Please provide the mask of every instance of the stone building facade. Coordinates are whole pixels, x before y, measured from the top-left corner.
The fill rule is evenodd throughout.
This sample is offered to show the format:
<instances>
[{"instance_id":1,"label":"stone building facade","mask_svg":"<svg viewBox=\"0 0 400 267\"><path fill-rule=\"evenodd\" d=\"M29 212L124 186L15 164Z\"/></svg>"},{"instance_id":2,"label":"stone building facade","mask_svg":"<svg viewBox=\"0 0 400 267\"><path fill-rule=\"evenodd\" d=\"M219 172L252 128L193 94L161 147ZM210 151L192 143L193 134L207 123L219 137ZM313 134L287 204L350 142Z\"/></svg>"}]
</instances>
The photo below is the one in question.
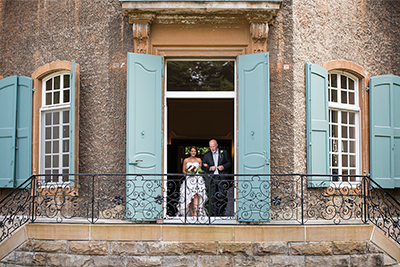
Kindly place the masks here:
<instances>
[{"instance_id":1,"label":"stone building facade","mask_svg":"<svg viewBox=\"0 0 400 267\"><path fill-rule=\"evenodd\" d=\"M30 77L35 70L48 63L56 61L76 61L80 67L80 81L79 172L84 173L116 173L125 172L126 110L126 78L127 52L135 52L132 25L122 11L122 2L116 1L97 2L89 1L38 1L2 1L0 6L1 18L1 76L23 75ZM336 2L319 0L311 1L285 1L281 3L276 15L269 23L269 31L266 45L270 60L271 142L271 173L306 173L305 91L304 62L312 62L322 66L333 61L348 61L362 67L368 77L384 74L399 75L398 41L399 3L394 0ZM362 171L368 173L368 166Z\"/></svg>"},{"instance_id":2,"label":"stone building facade","mask_svg":"<svg viewBox=\"0 0 400 267\"><path fill-rule=\"evenodd\" d=\"M354 0L346 1L324 0L306 0L234 1L176 1L169 6L167 2L155 1L146 2L118 0L96 1L90 0L34 1L0 0L0 79L16 75L31 77L38 81L55 71L66 71L76 62L78 95L76 99L78 110L77 121L75 170L80 173L127 173L127 105L128 53L135 52L163 56L163 60L177 59L228 58L235 62L238 55L268 52L269 62L269 173L308 173L307 127L306 62L324 67L331 74L340 75L345 74L357 80L359 105L357 164L356 174L363 175L370 173L370 141L369 94L367 90L371 77L389 74L400 77L400 0ZM33 127L33 152L32 173L40 174L39 122L37 117ZM231 144L232 158L236 162L232 172L238 173L239 167L235 134L231 134L227 142ZM171 253L185 259L185 244L174 243L167 246L176 246L177 251ZM167 172L167 146L163 145L161 172ZM260 245L251 243L246 249L249 256L258 256L255 246ZM168 253L154 258L157 264L169 260ZM293 253L293 244L284 243L285 255ZM400 190L395 186L388 189L399 200ZM221 244L213 244L216 250L209 254L220 256ZM70 243L62 241L59 249L66 251ZM16 253L27 253L30 242ZM163 110L162 124L165 128L168 124ZM218 260L232 261L231 256L222 256ZM7 194L11 189L0 189L0 196ZM233 125L237 126L238 117L232 117ZM198 139L209 140L209 134ZM212 4L224 6L222 11ZM192 136L179 137L191 141ZM98 243L102 245L115 246L110 243ZM304 263L309 258L301 256ZM170 137L164 137L165 145ZM336 254L330 246L330 254ZM106 254L115 253L106 249ZM377 252L380 261L383 256ZM346 262L353 260L346 256ZM233 110L238 109L235 102Z\"/></svg>"}]
</instances>

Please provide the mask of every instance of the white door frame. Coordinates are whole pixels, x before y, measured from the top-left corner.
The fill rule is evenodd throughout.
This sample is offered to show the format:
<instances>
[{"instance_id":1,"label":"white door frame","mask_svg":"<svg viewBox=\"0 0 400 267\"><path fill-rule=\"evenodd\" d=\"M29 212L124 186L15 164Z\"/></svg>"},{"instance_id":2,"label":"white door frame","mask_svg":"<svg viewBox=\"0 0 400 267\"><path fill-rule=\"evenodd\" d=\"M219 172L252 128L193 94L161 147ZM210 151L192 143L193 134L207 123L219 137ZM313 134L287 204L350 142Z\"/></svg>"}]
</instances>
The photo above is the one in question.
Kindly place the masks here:
<instances>
[{"instance_id":1,"label":"white door frame","mask_svg":"<svg viewBox=\"0 0 400 267\"><path fill-rule=\"evenodd\" d=\"M167 100L170 99L216 99L233 99L234 103L234 146L234 151L237 152L237 95L237 87L238 89L237 80L237 58L227 58L223 59L215 58L209 57L211 58L200 58L178 59L177 58L171 59L164 59L163 93L163 101L162 105L163 121L163 162L162 167L163 173L167 173L167 159L168 129L168 111ZM168 61L194 61L192 60L201 61L201 60L208 61L219 61L217 60L226 61L230 60L234 61L234 91L197 91L167 92L167 67ZM163 208L163 217L166 218L167 205L164 201ZM233 170L234 173L237 169L237 160L232 159L234 163ZM163 184L164 188L166 188L168 180L164 179ZM234 192L234 197L236 197L236 192ZM234 209L236 211L236 203ZM166 191L163 197L165 197Z\"/></svg>"}]
</instances>

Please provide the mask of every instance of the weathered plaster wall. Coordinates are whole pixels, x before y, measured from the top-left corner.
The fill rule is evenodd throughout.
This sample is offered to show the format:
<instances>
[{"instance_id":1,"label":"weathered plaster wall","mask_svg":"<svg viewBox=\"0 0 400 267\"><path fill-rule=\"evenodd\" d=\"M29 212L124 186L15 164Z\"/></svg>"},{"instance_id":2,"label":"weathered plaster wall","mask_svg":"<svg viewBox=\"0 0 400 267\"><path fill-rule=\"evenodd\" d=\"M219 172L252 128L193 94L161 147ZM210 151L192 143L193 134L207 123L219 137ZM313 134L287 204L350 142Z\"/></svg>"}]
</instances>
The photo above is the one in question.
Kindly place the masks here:
<instances>
[{"instance_id":1,"label":"weathered plaster wall","mask_svg":"<svg viewBox=\"0 0 400 267\"><path fill-rule=\"evenodd\" d=\"M4 77L15 75L21 75L30 76L34 70L47 63L58 60L75 61L79 64L81 69L80 82L81 88L80 97L80 172L102 173L107 172L125 172L125 168L126 74L126 53L133 50L133 43L132 30L127 18L122 15L121 5L118 0L101 1L83 0L41 1L10 1L0 0L0 75Z\"/></svg>"}]
</instances>

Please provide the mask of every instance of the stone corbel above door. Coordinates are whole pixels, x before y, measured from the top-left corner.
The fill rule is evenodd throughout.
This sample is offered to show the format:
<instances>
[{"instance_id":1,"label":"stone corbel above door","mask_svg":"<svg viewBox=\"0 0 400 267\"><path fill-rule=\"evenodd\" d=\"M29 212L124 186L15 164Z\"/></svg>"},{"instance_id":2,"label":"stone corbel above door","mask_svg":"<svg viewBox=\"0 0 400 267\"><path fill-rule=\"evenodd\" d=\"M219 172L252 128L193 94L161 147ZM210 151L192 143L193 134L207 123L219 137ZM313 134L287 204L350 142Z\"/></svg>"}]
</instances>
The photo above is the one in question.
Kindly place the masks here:
<instances>
[{"instance_id":1,"label":"stone corbel above door","mask_svg":"<svg viewBox=\"0 0 400 267\"><path fill-rule=\"evenodd\" d=\"M260 53L265 52L267 51L266 42L268 36L268 32L269 28L268 23L256 22L257 23L252 22L251 24L250 22L250 31L252 39L251 45L252 47L252 53Z\"/></svg>"},{"instance_id":2,"label":"stone corbel above door","mask_svg":"<svg viewBox=\"0 0 400 267\"><path fill-rule=\"evenodd\" d=\"M146 21L147 20L141 20L132 23L132 28L134 40L135 51L136 53L147 54L149 51L149 46L150 26L150 20Z\"/></svg>"},{"instance_id":3,"label":"stone corbel above door","mask_svg":"<svg viewBox=\"0 0 400 267\"><path fill-rule=\"evenodd\" d=\"M272 0L266 1L252 0L248 1L234 0L229 1L189 0L170 1L148 0L120 0L124 15L129 17L129 23L133 24L134 49L135 53L154 54L169 56L236 56L242 54L266 52L267 48L268 29L280 8L282 0Z\"/></svg>"}]
</instances>

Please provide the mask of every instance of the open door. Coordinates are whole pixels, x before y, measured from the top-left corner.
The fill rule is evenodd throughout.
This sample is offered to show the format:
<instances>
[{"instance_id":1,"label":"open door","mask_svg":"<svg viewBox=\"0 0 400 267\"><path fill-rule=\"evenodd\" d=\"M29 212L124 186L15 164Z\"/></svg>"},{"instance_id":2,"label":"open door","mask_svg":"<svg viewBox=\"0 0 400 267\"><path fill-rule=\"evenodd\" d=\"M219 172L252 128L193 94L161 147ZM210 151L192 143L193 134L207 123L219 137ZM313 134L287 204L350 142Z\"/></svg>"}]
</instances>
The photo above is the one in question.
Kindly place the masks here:
<instances>
[{"instance_id":1,"label":"open door","mask_svg":"<svg viewBox=\"0 0 400 267\"><path fill-rule=\"evenodd\" d=\"M270 155L270 131L269 126L270 122L269 109L269 78L268 53L259 53L239 56L238 65L239 87L239 106L238 119L239 123L237 140L239 174L270 174L270 169L269 161ZM266 222L270 221L270 181L269 177L263 176L238 176L238 183L237 217L239 221L254 222Z\"/></svg>"},{"instance_id":2,"label":"open door","mask_svg":"<svg viewBox=\"0 0 400 267\"><path fill-rule=\"evenodd\" d=\"M127 88L127 161L126 165L128 174L161 174L162 133L161 122L162 115L161 111L162 91L162 72L163 68L161 56L128 53ZM131 175L127 176L126 187L126 196L127 200L126 209L127 220L140 221L154 221L158 218L162 218L162 206L161 179L160 175L154 176Z\"/></svg>"}]
</instances>

